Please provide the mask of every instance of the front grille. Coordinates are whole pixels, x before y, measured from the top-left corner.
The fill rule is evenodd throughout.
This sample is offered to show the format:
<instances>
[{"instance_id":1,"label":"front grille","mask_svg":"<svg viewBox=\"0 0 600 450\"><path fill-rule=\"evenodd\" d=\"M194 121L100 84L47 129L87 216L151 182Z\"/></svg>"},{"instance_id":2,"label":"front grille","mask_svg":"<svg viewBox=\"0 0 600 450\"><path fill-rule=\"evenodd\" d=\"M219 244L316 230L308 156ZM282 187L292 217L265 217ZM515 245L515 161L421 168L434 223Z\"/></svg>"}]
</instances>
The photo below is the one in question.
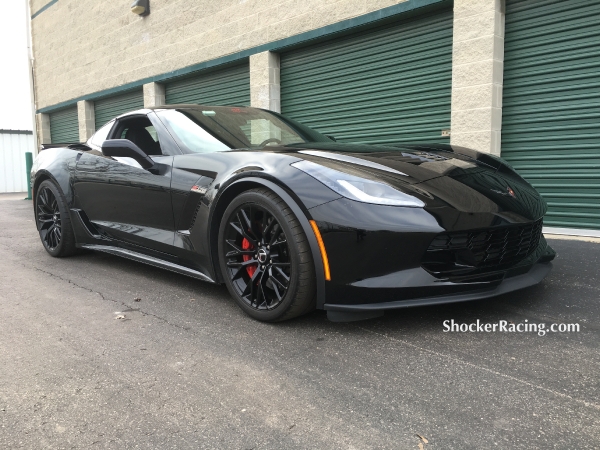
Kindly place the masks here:
<instances>
[{"instance_id":1,"label":"front grille","mask_svg":"<svg viewBox=\"0 0 600 450\"><path fill-rule=\"evenodd\" d=\"M542 232L542 219L532 223L520 225L514 225L469 231L444 233L437 236L430 245L426 253L422 264L424 268L437 277L444 278L458 276L481 274L504 269L514 265L529 256L538 246Z\"/></svg>"}]
</instances>

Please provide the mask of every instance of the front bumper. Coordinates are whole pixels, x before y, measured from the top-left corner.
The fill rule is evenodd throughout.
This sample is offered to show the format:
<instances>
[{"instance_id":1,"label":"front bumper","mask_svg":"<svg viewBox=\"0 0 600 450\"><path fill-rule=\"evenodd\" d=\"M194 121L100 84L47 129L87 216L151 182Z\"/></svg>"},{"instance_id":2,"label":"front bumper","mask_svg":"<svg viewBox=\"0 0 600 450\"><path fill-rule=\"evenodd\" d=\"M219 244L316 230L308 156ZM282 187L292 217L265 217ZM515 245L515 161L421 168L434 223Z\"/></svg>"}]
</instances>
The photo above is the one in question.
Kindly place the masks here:
<instances>
[{"instance_id":1,"label":"front bumper","mask_svg":"<svg viewBox=\"0 0 600 450\"><path fill-rule=\"evenodd\" d=\"M506 279L494 287L488 287L459 294L443 295L428 297L416 298L378 303L358 304L354 305L342 304L326 304L324 309L328 311L345 312L367 312L380 311L418 306L435 305L483 299L497 296L535 285L542 281L552 268L552 263L536 263L527 273Z\"/></svg>"},{"instance_id":2,"label":"front bumper","mask_svg":"<svg viewBox=\"0 0 600 450\"><path fill-rule=\"evenodd\" d=\"M325 301L317 307L327 310L329 318L345 314L350 315L359 313L371 317L386 310L416 306L440 304L488 298L537 284L546 276L551 267L550 263L556 255L544 238L540 237L536 249L524 259L509 266L490 267L470 274L445 276L433 272L423 265L423 256L436 236L441 233L497 226L498 218L495 214L470 214L460 213L456 218L454 227L441 227L437 217L427 210L415 208L395 208L383 206L362 204L342 199L310 209L321 231L329 257L332 279L325 282ZM338 320L360 320L347 317Z\"/></svg>"}]
</instances>

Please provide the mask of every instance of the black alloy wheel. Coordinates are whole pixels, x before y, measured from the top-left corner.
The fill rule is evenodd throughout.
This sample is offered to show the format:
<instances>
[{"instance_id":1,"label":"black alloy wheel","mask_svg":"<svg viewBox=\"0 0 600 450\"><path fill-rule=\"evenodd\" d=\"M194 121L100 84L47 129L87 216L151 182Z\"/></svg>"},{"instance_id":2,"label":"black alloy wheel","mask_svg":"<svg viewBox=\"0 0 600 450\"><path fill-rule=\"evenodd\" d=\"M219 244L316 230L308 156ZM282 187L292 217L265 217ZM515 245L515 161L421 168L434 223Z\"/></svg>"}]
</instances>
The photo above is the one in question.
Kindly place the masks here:
<instances>
[{"instance_id":1,"label":"black alloy wheel","mask_svg":"<svg viewBox=\"0 0 600 450\"><path fill-rule=\"evenodd\" d=\"M44 247L50 255L58 257L71 255L76 252L74 235L64 198L59 188L51 180L46 180L40 184L36 192L34 206L38 231Z\"/></svg>"},{"instance_id":2,"label":"black alloy wheel","mask_svg":"<svg viewBox=\"0 0 600 450\"><path fill-rule=\"evenodd\" d=\"M62 238L62 232L61 215L56 198L54 194L49 187L44 186L39 190L38 194L37 211L38 227L41 239L47 249L53 251L59 246Z\"/></svg>"},{"instance_id":3,"label":"black alloy wheel","mask_svg":"<svg viewBox=\"0 0 600 450\"><path fill-rule=\"evenodd\" d=\"M296 218L282 199L266 189L259 189L243 193L230 204L224 215L219 235L219 254L222 273L230 292L244 311L259 320L270 321L284 320L307 312L314 307L314 266L305 236ZM300 281L308 280L300 289Z\"/></svg>"}]
</instances>

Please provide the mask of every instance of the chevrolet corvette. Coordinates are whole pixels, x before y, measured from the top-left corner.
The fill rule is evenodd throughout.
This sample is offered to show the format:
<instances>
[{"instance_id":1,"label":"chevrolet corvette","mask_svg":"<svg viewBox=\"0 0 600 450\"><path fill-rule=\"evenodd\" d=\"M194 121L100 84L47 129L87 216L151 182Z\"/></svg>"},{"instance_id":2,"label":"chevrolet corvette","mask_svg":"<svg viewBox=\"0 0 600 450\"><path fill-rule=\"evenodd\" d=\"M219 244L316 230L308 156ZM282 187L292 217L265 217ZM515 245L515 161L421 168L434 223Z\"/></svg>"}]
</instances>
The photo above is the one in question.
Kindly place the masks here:
<instances>
[{"instance_id":1,"label":"chevrolet corvette","mask_svg":"<svg viewBox=\"0 0 600 450\"><path fill-rule=\"evenodd\" d=\"M385 310L488 298L537 284L549 273L555 254L541 233L546 204L537 191L500 158L458 146L441 144L401 144L375 145L343 143L274 112L248 107L173 105L128 112L105 124L85 143L44 145L32 168L32 185L37 229L45 250L54 257L65 257L85 249L115 254L212 283L225 284L240 308L255 319L272 322L289 319L322 308L332 321L353 321L380 316Z\"/></svg>"}]
</instances>

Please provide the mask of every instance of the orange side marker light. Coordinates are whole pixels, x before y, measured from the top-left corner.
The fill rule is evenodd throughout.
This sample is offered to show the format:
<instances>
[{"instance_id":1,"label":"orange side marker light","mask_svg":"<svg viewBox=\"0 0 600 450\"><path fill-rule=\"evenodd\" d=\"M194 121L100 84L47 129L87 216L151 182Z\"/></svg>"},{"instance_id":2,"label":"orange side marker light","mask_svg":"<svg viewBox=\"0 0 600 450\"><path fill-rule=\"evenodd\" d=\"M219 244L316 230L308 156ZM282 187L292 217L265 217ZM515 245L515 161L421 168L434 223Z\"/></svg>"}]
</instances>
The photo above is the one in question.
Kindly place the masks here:
<instances>
[{"instance_id":1,"label":"orange side marker light","mask_svg":"<svg viewBox=\"0 0 600 450\"><path fill-rule=\"evenodd\" d=\"M322 237L317 225L314 220L309 220L310 224L312 228L316 238L319 246L324 268L325 280L330 281L331 277L329 263L326 251Z\"/></svg>"}]
</instances>

